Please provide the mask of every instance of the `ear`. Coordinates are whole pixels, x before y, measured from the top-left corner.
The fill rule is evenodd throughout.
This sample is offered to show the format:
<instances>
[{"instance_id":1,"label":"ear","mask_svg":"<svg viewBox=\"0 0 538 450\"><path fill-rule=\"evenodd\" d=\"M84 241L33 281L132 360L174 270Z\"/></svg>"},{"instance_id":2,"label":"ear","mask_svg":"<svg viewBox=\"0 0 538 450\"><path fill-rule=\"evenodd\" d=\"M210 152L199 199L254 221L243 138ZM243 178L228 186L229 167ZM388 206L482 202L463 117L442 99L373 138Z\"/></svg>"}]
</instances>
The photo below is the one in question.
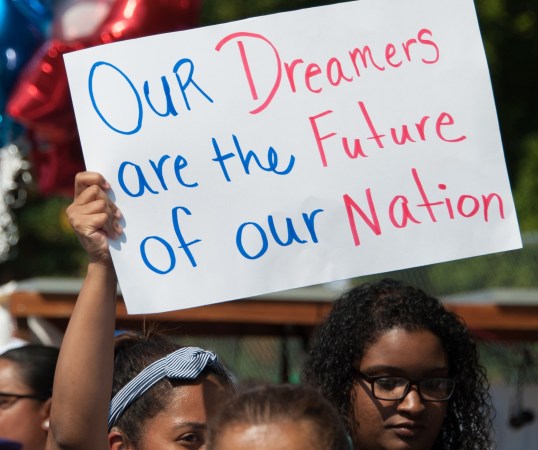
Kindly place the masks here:
<instances>
[{"instance_id":1,"label":"ear","mask_svg":"<svg viewBox=\"0 0 538 450\"><path fill-rule=\"evenodd\" d=\"M49 428L49 423L51 408L52 402L52 398L49 398L49 399L45 401L41 407L41 413L42 419L41 428L46 432L48 432Z\"/></svg>"},{"instance_id":2,"label":"ear","mask_svg":"<svg viewBox=\"0 0 538 450\"><path fill-rule=\"evenodd\" d=\"M119 429L113 428L108 435L109 446L109 450L128 450L129 446L126 439L123 434Z\"/></svg>"}]
</instances>

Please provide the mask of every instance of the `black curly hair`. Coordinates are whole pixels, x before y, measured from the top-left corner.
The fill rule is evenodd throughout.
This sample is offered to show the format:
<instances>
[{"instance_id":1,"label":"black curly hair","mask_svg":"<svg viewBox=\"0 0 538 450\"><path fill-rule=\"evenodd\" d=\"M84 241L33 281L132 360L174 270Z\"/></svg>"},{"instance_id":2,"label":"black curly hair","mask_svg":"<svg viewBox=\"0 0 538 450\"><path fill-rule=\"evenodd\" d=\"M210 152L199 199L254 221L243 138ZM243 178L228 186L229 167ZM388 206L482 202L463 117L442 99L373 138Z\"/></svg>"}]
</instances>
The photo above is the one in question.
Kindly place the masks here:
<instances>
[{"instance_id":1,"label":"black curly hair","mask_svg":"<svg viewBox=\"0 0 538 450\"><path fill-rule=\"evenodd\" d=\"M448 411L441 430L432 450L456 449L461 450L483 450L492 448L491 431L492 409L485 369L480 365L477 348L461 318L445 309L439 300L416 288L399 281L386 278L376 282L362 284L347 291L336 301L327 319L318 329L302 373L303 382L317 387L337 407L344 418L351 436L356 441L354 426L355 422L352 393L355 364L360 361L366 350L385 332L395 328L401 328L409 331L428 330L439 338L449 360L449 375L456 380L456 389L448 405Z\"/></svg>"}]
</instances>

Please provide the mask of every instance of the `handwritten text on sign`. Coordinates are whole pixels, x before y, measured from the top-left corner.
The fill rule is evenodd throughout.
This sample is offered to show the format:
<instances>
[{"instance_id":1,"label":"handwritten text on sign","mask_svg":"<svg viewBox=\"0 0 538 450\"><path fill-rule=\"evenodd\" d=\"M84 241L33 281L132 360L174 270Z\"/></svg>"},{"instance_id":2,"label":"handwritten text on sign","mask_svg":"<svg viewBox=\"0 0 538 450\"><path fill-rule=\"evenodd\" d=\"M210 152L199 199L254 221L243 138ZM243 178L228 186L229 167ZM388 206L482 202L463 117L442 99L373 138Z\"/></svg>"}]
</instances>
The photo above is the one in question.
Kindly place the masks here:
<instances>
[{"instance_id":1,"label":"handwritten text on sign","mask_svg":"<svg viewBox=\"0 0 538 450\"><path fill-rule=\"evenodd\" d=\"M469 0L363 0L106 45L66 55L69 81L87 168L104 174L113 186L113 195L125 218L125 239L111 243L115 266L130 313L142 313L178 309L285 289L518 248L521 243L507 175L487 66L473 5Z\"/></svg>"}]
</instances>

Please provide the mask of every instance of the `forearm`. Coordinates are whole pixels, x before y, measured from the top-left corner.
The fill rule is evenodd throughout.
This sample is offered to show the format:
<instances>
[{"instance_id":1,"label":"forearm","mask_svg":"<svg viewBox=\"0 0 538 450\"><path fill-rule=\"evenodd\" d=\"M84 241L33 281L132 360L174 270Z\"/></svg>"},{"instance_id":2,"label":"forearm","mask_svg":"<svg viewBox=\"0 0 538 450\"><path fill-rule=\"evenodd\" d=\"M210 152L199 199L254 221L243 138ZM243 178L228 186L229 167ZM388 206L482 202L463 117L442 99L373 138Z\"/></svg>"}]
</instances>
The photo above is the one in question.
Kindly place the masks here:
<instances>
[{"instance_id":1,"label":"forearm","mask_svg":"<svg viewBox=\"0 0 538 450\"><path fill-rule=\"evenodd\" d=\"M116 301L116 277L112 264L89 263L88 271L63 340L55 377L49 435L48 450L62 449L93 450L108 449L107 432L107 417L111 391L113 371L113 344Z\"/></svg>"}]
</instances>

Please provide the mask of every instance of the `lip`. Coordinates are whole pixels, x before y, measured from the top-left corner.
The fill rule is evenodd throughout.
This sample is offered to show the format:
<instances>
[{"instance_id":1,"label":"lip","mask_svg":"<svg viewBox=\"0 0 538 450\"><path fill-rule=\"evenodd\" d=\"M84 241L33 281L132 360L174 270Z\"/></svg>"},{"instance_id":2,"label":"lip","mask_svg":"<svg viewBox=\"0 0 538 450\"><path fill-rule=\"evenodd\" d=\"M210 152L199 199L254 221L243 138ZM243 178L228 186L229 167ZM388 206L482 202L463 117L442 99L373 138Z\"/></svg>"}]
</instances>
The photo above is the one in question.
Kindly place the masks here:
<instances>
[{"instance_id":1,"label":"lip","mask_svg":"<svg viewBox=\"0 0 538 450\"><path fill-rule=\"evenodd\" d=\"M388 428L394 431L397 436L404 438L411 438L415 437L421 433L424 428L421 424L414 422L402 422L397 424L391 425Z\"/></svg>"}]
</instances>

